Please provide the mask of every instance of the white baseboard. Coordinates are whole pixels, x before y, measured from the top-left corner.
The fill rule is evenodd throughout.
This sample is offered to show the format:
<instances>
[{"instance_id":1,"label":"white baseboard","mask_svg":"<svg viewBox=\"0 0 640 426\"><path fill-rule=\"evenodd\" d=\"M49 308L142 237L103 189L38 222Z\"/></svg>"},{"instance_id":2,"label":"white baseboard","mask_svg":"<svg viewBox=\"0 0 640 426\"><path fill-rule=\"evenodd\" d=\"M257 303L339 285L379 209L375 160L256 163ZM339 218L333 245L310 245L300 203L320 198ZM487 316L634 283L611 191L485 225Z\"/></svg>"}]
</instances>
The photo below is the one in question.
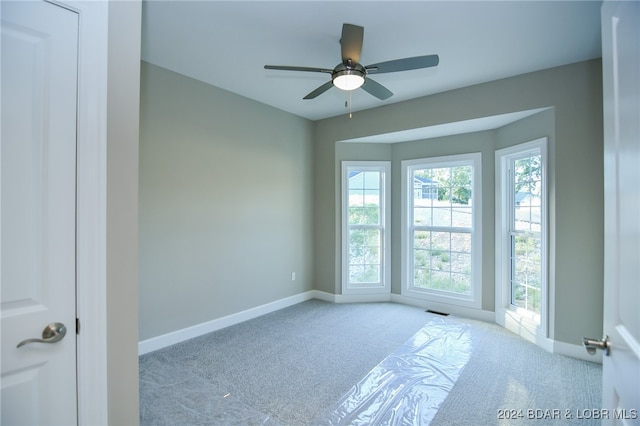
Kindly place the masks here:
<instances>
[{"instance_id":1,"label":"white baseboard","mask_svg":"<svg viewBox=\"0 0 640 426\"><path fill-rule=\"evenodd\" d=\"M390 294L346 294L335 295L335 303L367 303L386 302L390 302L391 300Z\"/></svg>"},{"instance_id":2,"label":"white baseboard","mask_svg":"<svg viewBox=\"0 0 640 426\"><path fill-rule=\"evenodd\" d=\"M450 314L477 320L494 323L495 321L495 314L494 312L458 306L409 297L396 294L391 294L390 302L403 304Z\"/></svg>"},{"instance_id":3,"label":"white baseboard","mask_svg":"<svg viewBox=\"0 0 640 426\"><path fill-rule=\"evenodd\" d=\"M583 346L568 343L554 340L545 336L533 323L519 318L511 312L507 310L499 310L496 315L495 322L499 325L513 332L523 338L535 344L549 352L587 361L598 363L602 363L602 354L600 351L594 355L589 355Z\"/></svg>"},{"instance_id":4,"label":"white baseboard","mask_svg":"<svg viewBox=\"0 0 640 426\"><path fill-rule=\"evenodd\" d=\"M333 294L322 291L313 290L313 298L334 303L364 303L387 302L391 302L391 295L387 293L385 294Z\"/></svg>"},{"instance_id":5,"label":"white baseboard","mask_svg":"<svg viewBox=\"0 0 640 426\"><path fill-rule=\"evenodd\" d=\"M316 296L317 291L312 290L262 305L243 311L223 317L189 327L152 338L138 342L138 353L141 355L166 347L215 331L285 308L314 298L321 298Z\"/></svg>"},{"instance_id":6,"label":"white baseboard","mask_svg":"<svg viewBox=\"0 0 640 426\"><path fill-rule=\"evenodd\" d=\"M294 305L312 299L316 299L334 303L384 302L390 302L389 294L375 295L337 295L317 290L312 290L303 293L285 298L240 312L199 324L138 342L138 354L142 355L157 350L215 331Z\"/></svg>"},{"instance_id":7,"label":"white baseboard","mask_svg":"<svg viewBox=\"0 0 640 426\"><path fill-rule=\"evenodd\" d=\"M355 303L388 302L398 303L436 311L492 323L496 322L495 312L487 311L456 306L417 299L395 294L347 295L333 294L317 290L312 290L233 314L142 341L138 342L138 353L142 355L166 347L264 315L312 299L316 299L334 303ZM602 352L598 351L594 356L589 355L582 346L552 340L545 338L543 343L537 338L536 344L551 352L575 358L598 363L602 363Z\"/></svg>"},{"instance_id":8,"label":"white baseboard","mask_svg":"<svg viewBox=\"0 0 640 426\"><path fill-rule=\"evenodd\" d=\"M311 292L313 296L314 299L322 300L327 302L336 303L336 297L337 295L330 293L322 291L316 290L312 290Z\"/></svg>"}]
</instances>

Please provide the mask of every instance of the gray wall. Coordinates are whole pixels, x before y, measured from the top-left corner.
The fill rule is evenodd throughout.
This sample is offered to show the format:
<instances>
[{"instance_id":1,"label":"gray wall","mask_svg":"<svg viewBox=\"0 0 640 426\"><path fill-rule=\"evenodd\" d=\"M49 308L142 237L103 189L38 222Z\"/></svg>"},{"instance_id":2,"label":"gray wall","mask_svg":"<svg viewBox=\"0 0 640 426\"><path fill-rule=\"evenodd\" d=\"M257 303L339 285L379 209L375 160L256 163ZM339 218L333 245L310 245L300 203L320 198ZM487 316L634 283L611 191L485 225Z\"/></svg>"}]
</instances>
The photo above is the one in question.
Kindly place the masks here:
<instances>
[{"instance_id":1,"label":"gray wall","mask_svg":"<svg viewBox=\"0 0 640 426\"><path fill-rule=\"evenodd\" d=\"M603 220L601 63L595 60L510 78L355 113L350 120L346 115L313 123L149 64L142 64L140 151L139 280L139 335L141 341L313 289L340 294L340 242L337 232L340 160L392 160L392 227L399 228L399 163L403 159L483 151L483 269L482 310L494 311L494 150L544 136L549 137L550 181L551 302L556 321L550 325L552 339L580 345L582 335L597 335L602 330ZM551 109L497 130L398 144L336 144L341 140L544 107ZM399 232L392 232L392 292L400 293ZM297 273L297 281L290 281L292 271Z\"/></svg>"},{"instance_id":2,"label":"gray wall","mask_svg":"<svg viewBox=\"0 0 640 426\"><path fill-rule=\"evenodd\" d=\"M465 152L483 151L483 272L482 309L494 311L494 205L493 182L495 149L545 136L549 136L550 180L550 228L552 287L551 300L556 322L551 324L550 336L556 340L579 345L582 336L600 333L602 329L603 253L602 89L600 60L593 60L478 85L355 113L352 119L342 116L316 122L314 151L315 167L314 194L317 208L315 220L315 288L330 293L340 294L340 246L338 233L339 170L340 160L369 159L393 159L392 184L397 193L400 160ZM552 109L498 130L394 145L389 148L350 144L336 144L337 141L476 118L545 107ZM393 231L392 291L399 294L399 233ZM393 227L399 225L399 196L396 192L393 201Z\"/></svg>"},{"instance_id":3,"label":"gray wall","mask_svg":"<svg viewBox=\"0 0 640 426\"><path fill-rule=\"evenodd\" d=\"M219 318L312 289L313 247L313 195L312 122L143 62L141 92L139 239L139 338L143 340ZM296 281L291 280L291 272L296 272Z\"/></svg>"}]
</instances>

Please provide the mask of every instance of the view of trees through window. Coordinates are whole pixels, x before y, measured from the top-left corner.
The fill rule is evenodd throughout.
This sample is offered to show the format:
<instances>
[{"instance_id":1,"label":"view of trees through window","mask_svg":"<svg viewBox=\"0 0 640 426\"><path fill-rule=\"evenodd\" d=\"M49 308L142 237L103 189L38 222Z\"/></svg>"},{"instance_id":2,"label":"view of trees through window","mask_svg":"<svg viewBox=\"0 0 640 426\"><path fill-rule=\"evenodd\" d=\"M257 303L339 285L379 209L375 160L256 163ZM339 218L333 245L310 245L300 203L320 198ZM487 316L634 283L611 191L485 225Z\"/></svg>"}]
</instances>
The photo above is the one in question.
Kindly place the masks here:
<instances>
[{"instance_id":1,"label":"view of trees through window","mask_svg":"<svg viewBox=\"0 0 640 426\"><path fill-rule=\"evenodd\" d=\"M349 282L354 284L377 283L381 282L382 246L382 231L380 198L381 192L381 171L370 171L350 170L348 185L348 248L349 252L348 263L348 276Z\"/></svg>"},{"instance_id":2,"label":"view of trees through window","mask_svg":"<svg viewBox=\"0 0 640 426\"><path fill-rule=\"evenodd\" d=\"M537 154L513 160L511 168L511 181L513 203L512 208L512 219L510 236L511 242L511 304L540 315L542 276L542 243L541 239L542 193L541 170L541 155Z\"/></svg>"},{"instance_id":3,"label":"view of trees through window","mask_svg":"<svg viewBox=\"0 0 640 426\"><path fill-rule=\"evenodd\" d=\"M411 176L413 181L412 220L411 232L413 244L413 287L469 295L472 287L472 227L473 223L472 188L473 167L469 164L450 167L413 167Z\"/></svg>"}]
</instances>

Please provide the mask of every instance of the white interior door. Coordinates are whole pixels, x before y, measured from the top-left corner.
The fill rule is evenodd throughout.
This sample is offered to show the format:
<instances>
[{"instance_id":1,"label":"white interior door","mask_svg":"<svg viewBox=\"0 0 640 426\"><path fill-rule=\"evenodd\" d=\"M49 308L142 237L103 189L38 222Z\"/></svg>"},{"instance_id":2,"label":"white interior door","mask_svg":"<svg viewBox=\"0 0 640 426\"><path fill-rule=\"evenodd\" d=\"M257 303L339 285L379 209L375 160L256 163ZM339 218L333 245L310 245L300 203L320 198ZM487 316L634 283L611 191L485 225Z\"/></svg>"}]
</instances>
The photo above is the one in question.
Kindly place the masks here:
<instances>
[{"instance_id":1,"label":"white interior door","mask_svg":"<svg viewBox=\"0 0 640 426\"><path fill-rule=\"evenodd\" d=\"M640 421L640 281L640 3L635 1L609 2L605 1L602 10L602 20L605 154L605 273L604 296L604 333L609 336L611 350L609 356L603 357L603 406L610 410L609 418L613 423L637 425Z\"/></svg>"},{"instance_id":2,"label":"white interior door","mask_svg":"<svg viewBox=\"0 0 640 426\"><path fill-rule=\"evenodd\" d=\"M1 421L3 425L68 425L77 424L76 384L75 291L76 110L77 78L78 16L74 12L46 2L1 1L1 138L0 163L1 219L0 223L1 337ZM44 339L43 329L52 322L66 325L66 336L58 341L56 336L48 337L46 342L29 342L19 348L19 343L30 338Z\"/></svg>"}]
</instances>

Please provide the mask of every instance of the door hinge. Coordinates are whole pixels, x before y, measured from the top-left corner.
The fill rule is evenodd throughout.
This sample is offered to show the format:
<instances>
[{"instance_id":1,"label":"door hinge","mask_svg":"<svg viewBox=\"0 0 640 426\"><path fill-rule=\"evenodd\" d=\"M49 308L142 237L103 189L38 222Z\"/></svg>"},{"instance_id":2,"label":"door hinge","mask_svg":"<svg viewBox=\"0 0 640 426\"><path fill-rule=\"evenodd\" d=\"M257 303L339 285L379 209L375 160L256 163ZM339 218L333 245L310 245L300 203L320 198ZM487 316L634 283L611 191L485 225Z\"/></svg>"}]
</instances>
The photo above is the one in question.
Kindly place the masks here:
<instances>
[{"instance_id":1,"label":"door hinge","mask_svg":"<svg viewBox=\"0 0 640 426\"><path fill-rule=\"evenodd\" d=\"M79 335L80 333L80 322L79 318L76 318L76 334Z\"/></svg>"}]
</instances>

